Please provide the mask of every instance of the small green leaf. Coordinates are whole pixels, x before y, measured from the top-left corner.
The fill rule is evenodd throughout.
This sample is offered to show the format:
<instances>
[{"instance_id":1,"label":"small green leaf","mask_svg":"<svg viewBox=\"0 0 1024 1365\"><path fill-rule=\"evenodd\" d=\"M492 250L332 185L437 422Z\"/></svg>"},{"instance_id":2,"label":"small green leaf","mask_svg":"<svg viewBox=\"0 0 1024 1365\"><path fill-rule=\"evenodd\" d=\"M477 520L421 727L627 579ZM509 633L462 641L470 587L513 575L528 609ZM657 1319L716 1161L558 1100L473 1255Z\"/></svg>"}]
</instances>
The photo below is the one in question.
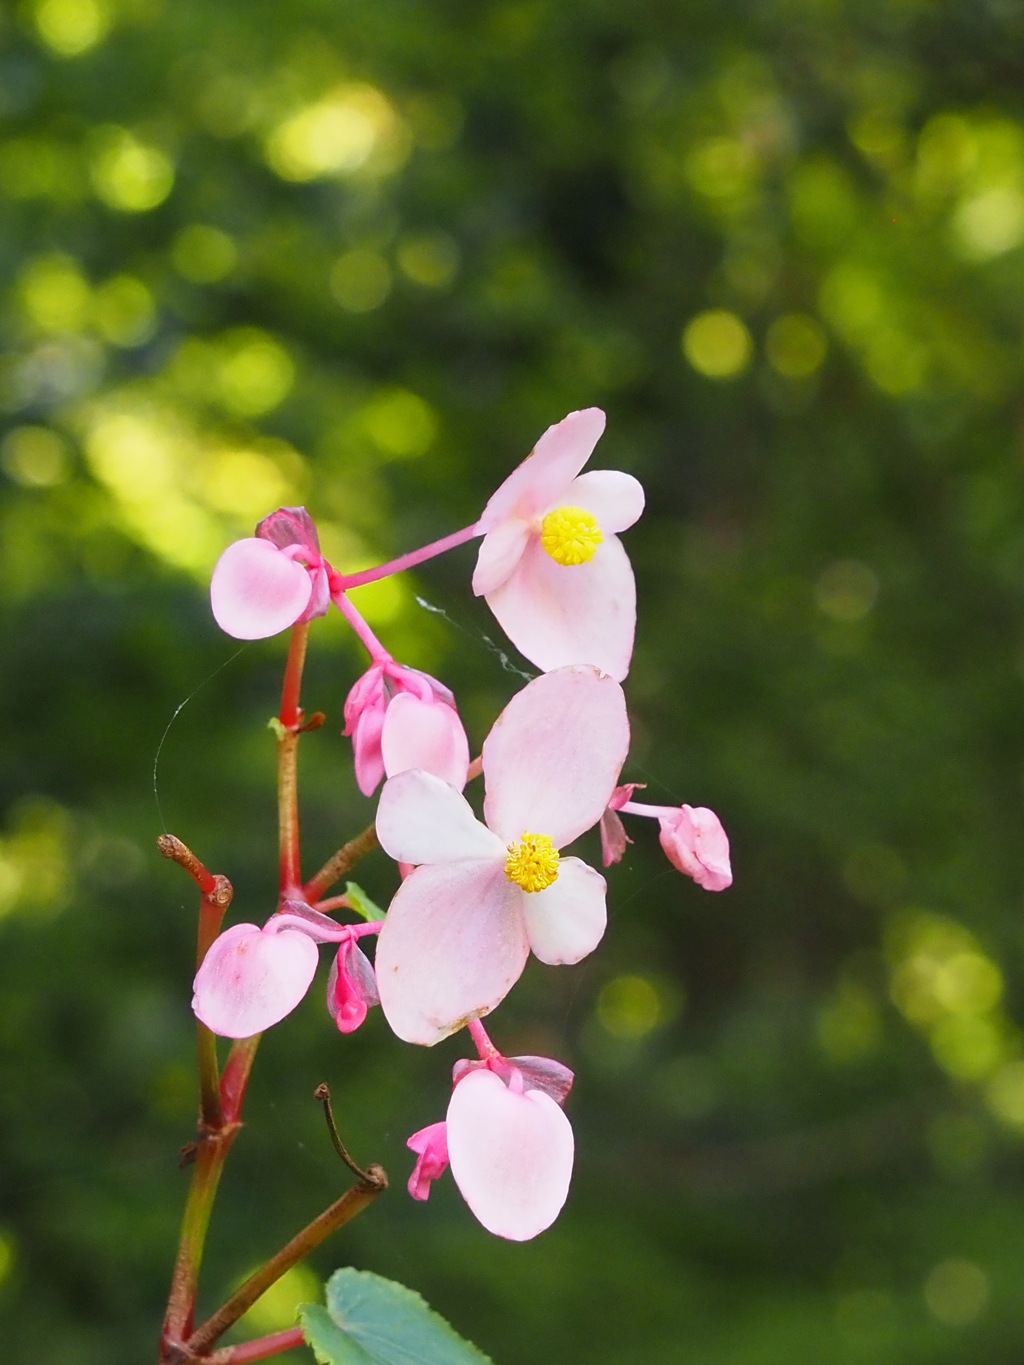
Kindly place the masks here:
<instances>
[{"instance_id":1,"label":"small green leaf","mask_svg":"<svg viewBox=\"0 0 1024 1365\"><path fill-rule=\"evenodd\" d=\"M431 1309L417 1292L369 1272L344 1267L333 1274L326 1287L326 1307L314 1304L301 1305L298 1315L307 1341L321 1365L493 1365L489 1358L456 1334L446 1321Z\"/></svg>"},{"instance_id":2,"label":"small green leaf","mask_svg":"<svg viewBox=\"0 0 1024 1365\"><path fill-rule=\"evenodd\" d=\"M267 723L267 728L271 730L279 741L283 739L288 733L287 727L285 727L277 716L272 716Z\"/></svg>"},{"instance_id":3,"label":"small green leaf","mask_svg":"<svg viewBox=\"0 0 1024 1365\"><path fill-rule=\"evenodd\" d=\"M366 893L355 883L350 881L345 884L345 895L348 900L350 908L362 915L365 920L370 921L380 920L384 918L384 913Z\"/></svg>"}]
</instances>

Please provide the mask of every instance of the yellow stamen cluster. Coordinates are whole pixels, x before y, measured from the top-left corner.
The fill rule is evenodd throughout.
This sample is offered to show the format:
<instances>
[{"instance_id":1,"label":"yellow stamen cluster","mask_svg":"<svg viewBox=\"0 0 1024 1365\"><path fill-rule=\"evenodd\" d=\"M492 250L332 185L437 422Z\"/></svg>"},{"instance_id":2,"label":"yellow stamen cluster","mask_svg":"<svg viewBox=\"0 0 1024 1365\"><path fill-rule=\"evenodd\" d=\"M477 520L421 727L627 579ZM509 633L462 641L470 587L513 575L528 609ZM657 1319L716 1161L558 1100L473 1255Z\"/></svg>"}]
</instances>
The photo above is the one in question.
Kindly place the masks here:
<instances>
[{"instance_id":1,"label":"yellow stamen cluster","mask_svg":"<svg viewBox=\"0 0 1024 1365\"><path fill-rule=\"evenodd\" d=\"M603 534L593 514L577 506L563 506L554 509L546 514L541 524L541 544L546 553L559 564L567 566L580 564L591 560L603 539Z\"/></svg>"},{"instance_id":2,"label":"yellow stamen cluster","mask_svg":"<svg viewBox=\"0 0 1024 1365\"><path fill-rule=\"evenodd\" d=\"M560 856L548 835L524 832L519 842L508 846L508 858L505 865L505 875L527 892L531 893L545 889L557 879Z\"/></svg>"}]
</instances>

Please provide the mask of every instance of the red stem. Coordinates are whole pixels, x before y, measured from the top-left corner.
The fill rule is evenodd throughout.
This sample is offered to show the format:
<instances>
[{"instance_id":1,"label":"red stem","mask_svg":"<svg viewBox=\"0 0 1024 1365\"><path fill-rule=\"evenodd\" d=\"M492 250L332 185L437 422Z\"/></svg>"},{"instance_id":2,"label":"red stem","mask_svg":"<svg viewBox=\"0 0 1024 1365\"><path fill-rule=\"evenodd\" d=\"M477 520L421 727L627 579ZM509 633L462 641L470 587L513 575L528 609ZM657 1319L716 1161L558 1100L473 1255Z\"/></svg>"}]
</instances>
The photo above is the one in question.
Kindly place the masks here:
<instances>
[{"instance_id":1,"label":"red stem","mask_svg":"<svg viewBox=\"0 0 1024 1365\"><path fill-rule=\"evenodd\" d=\"M223 1348L213 1353L207 1358L211 1365L247 1365L304 1344L304 1335L302 1327L293 1327L246 1342Z\"/></svg>"}]
</instances>

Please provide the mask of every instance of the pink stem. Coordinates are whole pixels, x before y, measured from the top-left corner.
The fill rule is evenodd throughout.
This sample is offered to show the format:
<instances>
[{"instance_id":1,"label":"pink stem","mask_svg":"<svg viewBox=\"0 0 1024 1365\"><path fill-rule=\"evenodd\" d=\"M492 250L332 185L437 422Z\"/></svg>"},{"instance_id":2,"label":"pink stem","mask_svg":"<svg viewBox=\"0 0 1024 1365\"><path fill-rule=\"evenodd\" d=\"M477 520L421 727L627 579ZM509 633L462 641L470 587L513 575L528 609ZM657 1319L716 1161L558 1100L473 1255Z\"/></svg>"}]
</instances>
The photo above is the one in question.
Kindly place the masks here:
<instances>
[{"instance_id":1,"label":"pink stem","mask_svg":"<svg viewBox=\"0 0 1024 1365\"><path fill-rule=\"evenodd\" d=\"M342 589L346 590L369 583L402 571L439 555L481 534L478 528L478 522L464 528L426 546L371 569L349 575L340 575Z\"/></svg>"},{"instance_id":2,"label":"pink stem","mask_svg":"<svg viewBox=\"0 0 1024 1365\"><path fill-rule=\"evenodd\" d=\"M629 801L619 808L620 812L659 819L668 808Z\"/></svg>"},{"instance_id":3,"label":"pink stem","mask_svg":"<svg viewBox=\"0 0 1024 1365\"><path fill-rule=\"evenodd\" d=\"M304 1344L304 1336L302 1327L292 1327L263 1337L218 1350L210 1358L214 1365L247 1365Z\"/></svg>"},{"instance_id":4,"label":"pink stem","mask_svg":"<svg viewBox=\"0 0 1024 1365\"><path fill-rule=\"evenodd\" d=\"M482 1060L486 1060L502 1056L493 1044L479 1019L472 1019L467 1022L467 1028Z\"/></svg>"},{"instance_id":5,"label":"pink stem","mask_svg":"<svg viewBox=\"0 0 1024 1365\"><path fill-rule=\"evenodd\" d=\"M362 616L348 598L343 589L333 594L332 599L339 610L349 623L369 654L373 664L386 663L391 661L392 657L376 637Z\"/></svg>"}]
</instances>

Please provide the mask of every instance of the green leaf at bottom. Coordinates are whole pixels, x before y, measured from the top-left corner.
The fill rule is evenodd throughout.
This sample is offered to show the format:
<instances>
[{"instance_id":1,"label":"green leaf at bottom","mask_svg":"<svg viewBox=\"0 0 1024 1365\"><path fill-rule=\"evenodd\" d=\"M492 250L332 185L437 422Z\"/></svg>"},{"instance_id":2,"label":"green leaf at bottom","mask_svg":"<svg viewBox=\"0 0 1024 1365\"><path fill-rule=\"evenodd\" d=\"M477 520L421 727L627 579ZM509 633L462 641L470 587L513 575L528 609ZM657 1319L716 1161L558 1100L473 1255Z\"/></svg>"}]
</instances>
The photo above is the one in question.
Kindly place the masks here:
<instances>
[{"instance_id":1,"label":"green leaf at bottom","mask_svg":"<svg viewBox=\"0 0 1024 1365\"><path fill-rule=\"evenodd\" d=\"M321 1365L493 1365L489 1358L461 1337L414 1291L369 1272L346 1268L334 1272L326 1286L326 1307L310 1303L300 1307L299 1318L308 1343Z\"/></svg>"}]
</instances>

